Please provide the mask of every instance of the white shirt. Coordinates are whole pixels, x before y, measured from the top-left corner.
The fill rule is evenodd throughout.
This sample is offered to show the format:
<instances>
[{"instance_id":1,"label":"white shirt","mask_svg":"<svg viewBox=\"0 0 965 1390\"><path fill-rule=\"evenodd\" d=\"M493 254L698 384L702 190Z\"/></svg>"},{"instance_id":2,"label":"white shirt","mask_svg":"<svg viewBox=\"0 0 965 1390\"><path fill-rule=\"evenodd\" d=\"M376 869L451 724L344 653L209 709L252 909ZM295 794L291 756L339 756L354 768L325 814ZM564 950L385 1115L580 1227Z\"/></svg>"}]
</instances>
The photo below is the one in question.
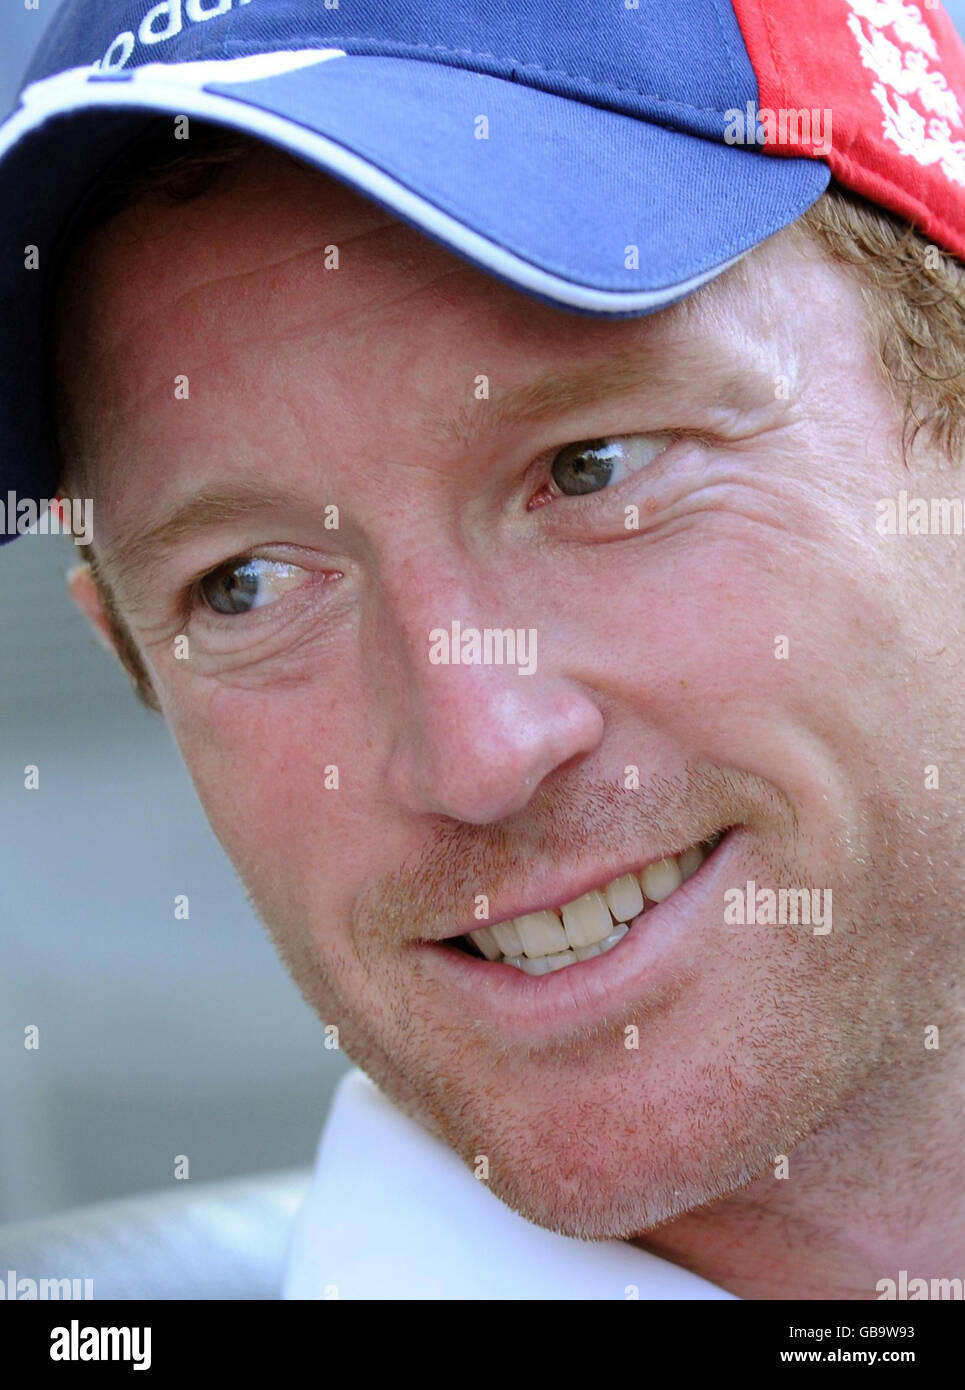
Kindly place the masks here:
<instances>
[{"instance_id":1,"label":"white shirt","mask_svg":"<svg viewBox=\"0 0 965 1390\"><path fill-rule=\"evenodd\" d=\"M443 1300L448 1299L578 1300L593 1299L729 1299L735 1296L669 1262L622 1241L584 1242L534 1226L497 1199L454 1152L394 1106L361 1071L353 1070L340 1082L318 1148L311 1189L294 1223L283 1290L285 1299Z\"/></svg>"}]
</instances>

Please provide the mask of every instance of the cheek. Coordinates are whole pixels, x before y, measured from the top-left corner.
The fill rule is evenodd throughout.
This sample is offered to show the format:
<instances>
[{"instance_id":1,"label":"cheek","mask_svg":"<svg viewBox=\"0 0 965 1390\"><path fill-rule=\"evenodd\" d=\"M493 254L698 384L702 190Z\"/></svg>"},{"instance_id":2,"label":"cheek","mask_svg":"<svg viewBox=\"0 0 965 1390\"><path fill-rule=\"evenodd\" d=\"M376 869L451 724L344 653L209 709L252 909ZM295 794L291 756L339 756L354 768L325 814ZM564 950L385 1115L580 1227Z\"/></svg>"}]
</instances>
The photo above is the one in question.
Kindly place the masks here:
<instances>
[{"instance_id":1,"label":"cheek","mask_svg":"<svg viewBox=\"0 0 965 1390\"><path fill-rule=\"evenodd\" d=\"M678 756L736 767L771 781L791 795L819 803L827 780L834 776L844 797L842 766L854 771L876 765L881 726L877 706L884 712L900 693L887 687L881 672L882 640L899 640L901 626L894 590L868 558L855 551L846 554L785 532L721 524L626 558L600 589L625 596L616 604L599 606L601 640L593 642L596 680L631 718L628 739L637 740L642 758L654 741L667 740ZM583 661L580 676L593 683L593 666Z\"/></svg>"},{"instance_id":2,"label":"cheek","mask_svg":"<svg viewBox=\"0 0 965 1390\"><path fill-rule=\"evenodd\" d=\"M321 681L309 689L302 683L296 691L255 692L220 688L193 702L181 696L167 711L173 732L213 830L259 903L292 895L287 907L293 910L300 886L310 877L333 886L351 880L356 864L362 877L365 836L359 832L371 804L360 794L367 730L357 702Z\"/></svg>"}]
</instances>

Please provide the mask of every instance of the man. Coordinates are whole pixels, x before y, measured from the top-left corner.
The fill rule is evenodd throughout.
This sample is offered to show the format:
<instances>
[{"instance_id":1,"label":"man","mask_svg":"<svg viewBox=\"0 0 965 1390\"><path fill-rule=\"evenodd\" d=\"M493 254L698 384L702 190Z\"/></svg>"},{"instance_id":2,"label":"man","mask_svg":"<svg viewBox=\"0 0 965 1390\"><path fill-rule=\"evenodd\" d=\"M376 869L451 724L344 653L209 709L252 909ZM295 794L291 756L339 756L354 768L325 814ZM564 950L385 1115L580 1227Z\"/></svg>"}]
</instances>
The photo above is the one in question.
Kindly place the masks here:
<instances>
[{"instance_id":1,"label":"man","mask_svg":"<svg viewBox=\"0 0 965 1390\"><path fill-rule=\"evenodd\" d=\"M335 1110L293 1249L289 1296L893 1297L901 1278L962 1279L963 884L961 470L965 425L965 58L942 12L876 0L575 6L498 5L468 19L440 6L332 8L254 1L96 7L68 2L6 127L0 176L22 190L7 236L50 257L48 337L39 338L37 284L8 274L11 330L22 335L6 388L15 441L4 465L12 494L89 499L96 524L72 593L171 727L208 815L301 989L364 1073Z\"/></svg>"}]
</instances>

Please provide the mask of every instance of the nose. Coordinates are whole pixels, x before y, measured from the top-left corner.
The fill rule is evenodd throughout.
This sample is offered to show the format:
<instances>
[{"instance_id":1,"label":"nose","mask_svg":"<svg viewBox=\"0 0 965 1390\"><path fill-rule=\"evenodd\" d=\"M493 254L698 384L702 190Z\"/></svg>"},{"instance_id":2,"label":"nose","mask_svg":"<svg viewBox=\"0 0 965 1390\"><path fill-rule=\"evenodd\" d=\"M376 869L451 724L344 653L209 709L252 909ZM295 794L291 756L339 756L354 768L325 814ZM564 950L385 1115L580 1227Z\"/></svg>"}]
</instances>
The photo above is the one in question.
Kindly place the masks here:
<instances>
[{"instance_id":1,"label":"nose","mask_svg":"<svg viewBox=\"0 0 965 1390\"><path fill-rule=\"evenodd\" d=\"M410 591L402 642L400 680L396 692L395 735L388 766L389 794L411 814L448 816L472 824L490 824L521 811L548 774L596 749L603 736L603 715L585 687L553 665L552 631L547 627L510 628L502 604L503 622L486 629L464 616L455 632L452 624L432 623L430 615L474 610L468 597L454 603L452 594L440 604L438 592L430 603L413 604ZM503 632L487 644L486 633Z\"/></svg>"},{"instance_id":2,"label":"nose","mask_svg":"<svg viewBox=\"0 0 965 1390\"><path fill-rule=\"evenodd\" d=\"M410 716L396 743L392 759L391 779L395 796L410 812L441 815L475 824L495 823L522 810L545 778L558 768L595 749L602 735L601 713L583 691L550 674L519 675L513 667L453 664L430 667L410 690Z\"/></svg>"}]
</instances>

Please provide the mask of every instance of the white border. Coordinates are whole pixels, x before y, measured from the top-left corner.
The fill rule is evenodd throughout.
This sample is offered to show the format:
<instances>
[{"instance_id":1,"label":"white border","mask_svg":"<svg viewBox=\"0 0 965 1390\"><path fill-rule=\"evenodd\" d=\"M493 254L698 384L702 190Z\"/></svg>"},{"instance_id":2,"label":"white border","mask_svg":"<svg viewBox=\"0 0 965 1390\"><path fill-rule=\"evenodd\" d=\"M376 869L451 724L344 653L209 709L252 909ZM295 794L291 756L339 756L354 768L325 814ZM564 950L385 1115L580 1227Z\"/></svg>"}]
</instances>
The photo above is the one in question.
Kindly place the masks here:
<instances>
[{"instance_id":1,"label":"white border","mask_svg":"<svg viewBox=\"0 0 965 1390\"><path fill-rule=\"evenodd\" d=\"M695 277L655 291L603 291L580 285L537 267L486 239L341 145L290 120L247 104L244 100L202 91L202 84L215 81L251 81L348 55L339 49L319 49L251 55L236 59L165 64L155 63L121 71L116 76L104 75L95 67L74 68L29 85L21 95L21 105L0 128L0 160L25 136L56 116L88 109L142 108L214 121L269 140L348 180L363 193L368 193L480 265L514 284L569 307L600 313L647 312L694 292L743 259L746 251Z\"/></svg>"}]
</instances>

